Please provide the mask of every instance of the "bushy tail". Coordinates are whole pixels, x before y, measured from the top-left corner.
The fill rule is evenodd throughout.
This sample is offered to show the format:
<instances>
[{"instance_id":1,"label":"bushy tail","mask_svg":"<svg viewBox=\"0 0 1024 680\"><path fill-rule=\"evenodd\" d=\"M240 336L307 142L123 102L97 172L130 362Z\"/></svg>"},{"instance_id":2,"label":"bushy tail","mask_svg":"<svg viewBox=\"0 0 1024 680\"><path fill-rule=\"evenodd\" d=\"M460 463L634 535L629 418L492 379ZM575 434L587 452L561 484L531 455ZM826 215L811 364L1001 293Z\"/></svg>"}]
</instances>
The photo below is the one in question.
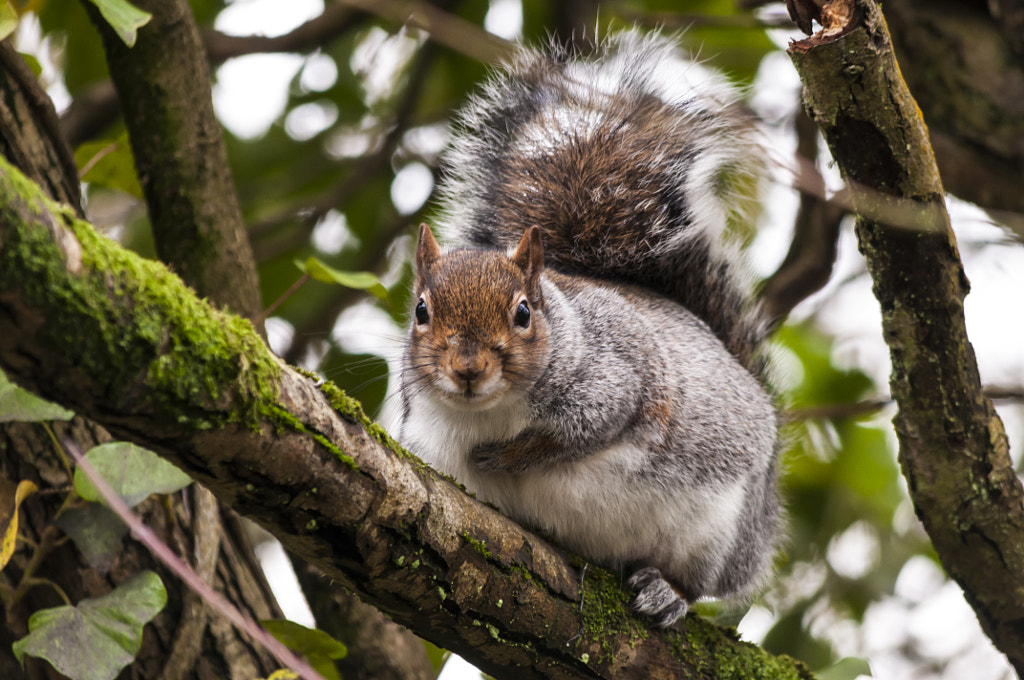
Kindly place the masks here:
<instances>
[{"instance_id":1,"label":"bushy tail","mask_svg":"<svg viewBox=\"0 0 1024 680\"><path fill-rule=\"evenodd\" d=\"M628 31L605 40L591 56L576 55L557 45L544 52L524 49L464 107L450 150L443 163L441 233L450 245L511 247L534 223L542 229L546 262L561 270L638 284L673 298L697 314L746 366L758 374L757 351L767 328L750 295L736 248L725 243L753 221L763 166L753 127L731 87L720 76L681 56L673 40Z\"/></svg>"}]
</instances>

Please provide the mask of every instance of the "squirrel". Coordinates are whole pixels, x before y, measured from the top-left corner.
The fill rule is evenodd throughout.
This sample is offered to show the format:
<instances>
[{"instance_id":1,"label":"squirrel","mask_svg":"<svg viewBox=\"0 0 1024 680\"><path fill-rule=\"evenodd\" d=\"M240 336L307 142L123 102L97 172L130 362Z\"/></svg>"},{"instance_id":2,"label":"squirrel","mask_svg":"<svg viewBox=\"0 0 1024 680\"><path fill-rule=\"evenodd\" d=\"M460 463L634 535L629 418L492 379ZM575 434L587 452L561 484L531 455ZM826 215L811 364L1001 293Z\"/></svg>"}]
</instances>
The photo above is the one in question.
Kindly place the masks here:
<instances>
[{"instance_id":1,"label":"squirrel","mask_svg":"<svg viewBox=\"0 0 1024 680\"><path fill-rule=\"evenodd\" d=\"M763 348L768 324L745 283L739 250L725 237L736 225L752 221L764 164L753 123L724 77L683 57L673 39L629 30L603 39L588 56L554 44L545 50L523 49L465 105L442 164L440 232L448 249L442 250L427 224L420 227L410 329L402 360L398 438L408 449L520 523L538 528L591 562L631 572L632 608L669 627L700 597L749 596L762 585L775 552L781 520L777 490L777 414L764 380Z\"/></svg>"}]
</instances>

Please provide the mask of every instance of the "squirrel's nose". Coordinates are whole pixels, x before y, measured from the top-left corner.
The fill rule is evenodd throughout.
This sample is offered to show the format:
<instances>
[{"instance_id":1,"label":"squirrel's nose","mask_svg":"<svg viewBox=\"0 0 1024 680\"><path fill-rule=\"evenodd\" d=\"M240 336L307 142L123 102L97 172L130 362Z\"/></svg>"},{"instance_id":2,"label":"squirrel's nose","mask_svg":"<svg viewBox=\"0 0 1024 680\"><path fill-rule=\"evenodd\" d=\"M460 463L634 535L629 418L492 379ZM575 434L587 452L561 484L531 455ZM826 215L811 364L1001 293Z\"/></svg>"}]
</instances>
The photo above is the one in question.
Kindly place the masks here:
<instances>
[{"instance_id":1,"label":"squirrel's nose","mask_svg":"<svg viewBox=\"0 0 1024 680\"><path fill-rule=\"evenodd\" d=\"M452 359L451 366L453 374L461 381L467 385L470 385L484 374L490 366L487 359L481 352L475 352L471 353L457 353Z\"/></svg>"}]
</instances>

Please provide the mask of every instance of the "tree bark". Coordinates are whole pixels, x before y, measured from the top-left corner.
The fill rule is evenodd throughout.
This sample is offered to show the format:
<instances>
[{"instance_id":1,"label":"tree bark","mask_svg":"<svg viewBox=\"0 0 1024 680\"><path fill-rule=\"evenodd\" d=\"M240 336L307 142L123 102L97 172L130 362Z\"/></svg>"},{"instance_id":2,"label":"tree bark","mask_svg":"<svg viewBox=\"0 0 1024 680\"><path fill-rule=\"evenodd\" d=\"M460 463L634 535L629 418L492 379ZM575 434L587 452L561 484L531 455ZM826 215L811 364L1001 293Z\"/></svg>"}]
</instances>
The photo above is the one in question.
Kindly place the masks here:
<instances>
[{"instance_id":1,"label":"tree bark","mask_svg":"<svg viewBox=\"0 0 1024 680\"><path fill-rule=\"evenodd\" d=\"M900 444L900 461L914 505L946 570L960 585L986 633L1024 676L1024 491L1013 467L1001 421L982 391L975 358L966 331L962 302L968 288L943 200L943 187L920 112L905 85L892 52L890 37L879 8L869 0L832 2L833 15L818 17L824 31L790 47L790 54L804 83L806 107L819 125L849 186L859 219L857 233L882 311L884 333L892 359L891 389L899 409L894 421Z\"/></svg>"},{"instance_id":2,"label":"tree bark","mask_svg":"<svg viewBox=\"0 0 1024 680\"><path fill-rule=\"evenodd\" d=\"M293 557L292 562L299 582L306 596L319 629L329 631L334 638L345 644L348 650L347 657L336 662L340 675L347 680L430 680L438 675L429 660L423 641L386 617L381 612L330 582L317 567Z\"/></svg>"},{"instance_id":3,"label":"tree bark","mask_svg":"<svg viewBox=\"0 0 1024 680\"><path fill-rule=\"evenodd\" d=\"M322 385L278 363L246 322L207 307L160 265L142 260L97 237L89 227L43 199L37 188L6 163L0 165L0 365L18 383L105 425L114 436L142 444L187 471L225 503L264 526L292 551L414 632L469 659L490 674L522 678L739 677L810 678L809 671L793 659L771 656L692 615L677 629L657 631L629 611L620 576L592 566L581 575L578 562L472 498L395 445L357 406L330 384Z\"/></svg>"},{"instance_id":4,"label":"tree bark","mask_svg":"<svg viewBox=\"0 0 1024 680\"><path fill-rule=\"evenodd\" d=\"M155 570L168 588L168 604L147 629L136 663L122 673L122 677L165 677L257 677L276 668L269 654L254 648L232 628L208 629L206 606L189 593L174 587L176 579L137 542L123 539L119 546L92 563L73 542L66 542L48 551L32 574L57 584L73 601L103 595L143 570ZM268 593L257 565L244 559L249 550L247 539L211 502L208 493L196 487L196 492L170 497L166 504L150 500L139 509L163 539L207 577L209 582L258 616L274 618L281 615ZM77 174L72 155L60 136L52 104L20 58L5 42L0 48L0 94L5 104L0 140L4 156L15 162L45 187L48 195L81 213ZM53 526L54 518L71 481L53 443L40 424L7 423L0 430L0 476L7 481L34 480L41 489L60 490L58 494L31 496L21 508L22 533L36 541L58 542L64 535ZM34 587L13 607L4 609L5 624L0 634L0 677L54 677L55 671L46 663L29 657L24 671L14 658L9 643L27 633L27 618L37 609L65 604L52 589ZM83 451L112 437L95 423L77 418L70 424L52 423L57 434L71 437ZM3 572L10 585L18 585L28 566L29 551L21 550Z\"/></svg>"},{"instance_id":5,"label":"tree bark","mask_svg":"<svg viewBox=\"0 0 1024 680\"><path fill-rule=\"evenodd\" d=\"M24 59L15 51L8 39L0 42L0 153L44 189L51 198L66 203L82 214L81 197L76 165L71 150L60 135L57 117L52 102L40 86Z\"/></svg>"},{"instance_id":6,"label":"tree bark","mask_svg":"<svg viewBox=\"0 0 1024 680\"><path fill-rule=\"evenodd\" d=\"M247 318L255 318L262 312L256 270L229 167L219 123L214 116L208 63L191 10L186 0L144 0L134 3L154 17L140 29L135 45L129 48L100 15L93 3L83 2L102 36L108 65L121 102L132 145L138 177L144 191L153 230L163 236L155 241L160 258L183 276L201 296L215 296L219 303Z\"/></svg>"},{"instance_id":7,"label":"tree bark","mask_svg":"<svg viewBox=\"0 0 1024 680\"><path fill-rule=\"evenodd\" d=\"M946 189L957 196L986 208L1015 214L996 214L1024 239L1024 193L1020 190L1024 167L1024 55L1019 6L1015 15L1005 5L1019 3L980 3L960 0L894 0L885 3L886 18L891 26L892 42L906 81L928 123L937 161ZM1003 12L995 11L996 4L1004 4Z\"/></svg>"},{"instance_id":8,"label":"tree bark","mask_svg":"<svg viewBox=\"0 0 1024 680\"><path fill-rule=\"evenodd\" d=\"M254 264L218 124L212 109L209 66L192 13L185 1L139 3L155 17L140 33L136 46L129 50L103 21L99 20L112 77L122 100L134 156L150 210L154 240L162 259L180 274L185 282L210 300L253 318L263 309ZM358 637L364 642L352 647L344 662L349 677L359 668L389 668L394 677L427 678L433 671L422 643L416 637L377 614L371 622L367 608L354 601L345 610L351 613L344 627L335 626L341 619L317 620L318 627L350 644ZM327 9L322 17L285 41L274 40L264 48L274 45L300 48L350 25L359 14L341 6ZM342 602L355 597L323 581L311 596ZM262 572L250 550L239 555L244 561L244 572L262 580ZM379 634L372 637L357 635L358 624L363 621ZM384 644L399 644L407 652L399 656ZM198 596L189 593L184 596L202 611Z\"/></svg>"}]
</instances>

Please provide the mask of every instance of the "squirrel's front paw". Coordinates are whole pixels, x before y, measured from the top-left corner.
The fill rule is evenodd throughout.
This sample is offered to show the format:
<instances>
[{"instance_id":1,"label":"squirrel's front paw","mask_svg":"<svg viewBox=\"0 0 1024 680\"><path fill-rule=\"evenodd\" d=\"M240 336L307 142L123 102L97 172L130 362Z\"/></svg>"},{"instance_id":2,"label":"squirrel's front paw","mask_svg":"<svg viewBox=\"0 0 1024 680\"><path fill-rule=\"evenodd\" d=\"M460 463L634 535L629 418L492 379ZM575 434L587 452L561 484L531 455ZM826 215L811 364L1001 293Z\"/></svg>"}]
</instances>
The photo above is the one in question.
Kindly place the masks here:
<instances>
[{"instance_id":1,"label":"squirrel's front paw","mask_svg":"<svg viewBox=\"0 0 1024 680\"><path fill-rule=\"evenodd\" d=\"M542 464L554 462L569 455L549 437L532 430L526 430L510 440L482 443L473 448L470 453L470 461L477 470L484 471L518 473L533 469Z\"/></svg>"},{"instance_id":2,"label":"squirrel's front paw","mask_svg":"<svg viewBox=\"0 0 1024 680\"><path fill-rule=\"evenodd\" d=\"M470 457L473 467L478 470L483 471L497 471L505 469L502 463L502 454L505 448L503 444L499 442L487 442L476 446L471 450Z\"/></svg>"},{"instance_id":3,"label":"squirrel's front paw","mask_svg":"<svg viewBox=\"0 0 1024 680\"><path fill-rule=\"evenodd\" d=\"M689 605L664 578L658 569L653 567L648 567L639 570L632 575L628 581L628 586L636 592L631 608L637 612L650 616L659 627L665 628L670 626L686 614Z\"/></svg>"}]
</instances>

